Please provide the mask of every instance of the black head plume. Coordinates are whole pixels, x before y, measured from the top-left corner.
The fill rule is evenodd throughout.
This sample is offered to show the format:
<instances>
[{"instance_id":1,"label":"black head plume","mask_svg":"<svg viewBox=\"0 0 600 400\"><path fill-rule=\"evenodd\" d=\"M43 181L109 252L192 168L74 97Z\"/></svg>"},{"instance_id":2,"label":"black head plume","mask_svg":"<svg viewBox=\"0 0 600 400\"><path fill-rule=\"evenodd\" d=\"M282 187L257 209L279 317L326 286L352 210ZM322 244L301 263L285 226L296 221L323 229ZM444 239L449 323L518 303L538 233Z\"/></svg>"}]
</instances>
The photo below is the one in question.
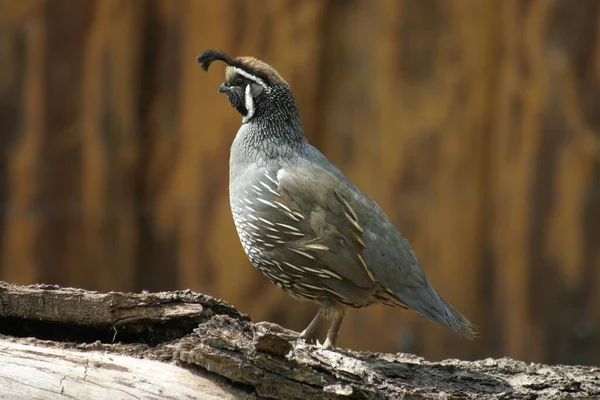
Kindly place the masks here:
<instances>
[{"instance_id":1,"label":"black head plume","mask_svg":"<svg viewBox=\"0 0 600 400\"><path fill-rule=\"evenodd\" d=\"M209 49L204 51L201 55L197 57L197 62L201 64L204 71L208 71L210 64L214 61L223 61L228 65L232 65L236 62L223 52L215 50Z\"/></svg>"}]
</instances>

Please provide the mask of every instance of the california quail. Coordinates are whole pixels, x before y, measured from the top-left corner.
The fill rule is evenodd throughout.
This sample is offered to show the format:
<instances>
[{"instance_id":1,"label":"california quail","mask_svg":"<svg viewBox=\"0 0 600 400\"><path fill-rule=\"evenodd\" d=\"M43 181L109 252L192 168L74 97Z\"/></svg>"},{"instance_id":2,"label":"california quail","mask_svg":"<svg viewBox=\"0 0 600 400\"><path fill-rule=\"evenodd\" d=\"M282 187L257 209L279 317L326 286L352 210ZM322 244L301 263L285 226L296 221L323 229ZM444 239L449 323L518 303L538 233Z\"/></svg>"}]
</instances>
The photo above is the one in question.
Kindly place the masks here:
<instances>
[{"instance_id":1,"label":"california quail","mask_svg":"<svg viewBox=\"0 0 600 400\"><path fill-rule=\"evenodd\" d=\"M305 140L294 95L287 82L270 65L251 57L231 58L223 52L207 49L197 59L206 72L214 60L226 62L225 79L217 91L227 94L229 102L242 116L242 124L231 146L229 191L232 214L241 243L251 262L270 280L294 298L318 302L321 306L316 316L300 336L314 341L317 328L323 319L333 319L323 346L329 348L334 346L346 307L360 308L376 303L408 308L467 337L474 337L473 325L449 304L431 287L417 258L408 242L374 201L359 189L323 155Z\"/></svg>"}]
</instances>

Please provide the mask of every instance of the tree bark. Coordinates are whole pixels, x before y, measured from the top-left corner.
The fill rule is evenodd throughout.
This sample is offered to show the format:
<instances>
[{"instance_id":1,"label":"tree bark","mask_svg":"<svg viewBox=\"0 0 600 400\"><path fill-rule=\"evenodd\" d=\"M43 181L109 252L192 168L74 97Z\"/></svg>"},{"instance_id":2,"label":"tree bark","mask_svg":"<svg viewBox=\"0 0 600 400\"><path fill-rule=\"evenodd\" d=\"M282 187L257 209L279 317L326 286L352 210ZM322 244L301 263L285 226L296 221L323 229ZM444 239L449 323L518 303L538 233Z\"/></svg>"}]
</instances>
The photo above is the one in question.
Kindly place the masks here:
<instances>
[{"instance_id":1,"label":"tree bark","mask_svg":"<svg viewBox=\"0 0 600 400\"><path fill-rule=\"evenodd\" d=\"M406 354L363 353L345 349L326 350L297 339L296 333L270 323L252 323L250 318L221 300L188 291L153 293L103 293L46 285L20 286L0 282L0 387L4 399L104 398L118 399L135 398L162 399L199 398L208 399L259 398L290 399L469 398L496 399L533 398L594 398L600 395L600 368L594 367L530 364L506 358L471 362L456 360L429 362L417 356Z\"/></svg>"}]
</instances>

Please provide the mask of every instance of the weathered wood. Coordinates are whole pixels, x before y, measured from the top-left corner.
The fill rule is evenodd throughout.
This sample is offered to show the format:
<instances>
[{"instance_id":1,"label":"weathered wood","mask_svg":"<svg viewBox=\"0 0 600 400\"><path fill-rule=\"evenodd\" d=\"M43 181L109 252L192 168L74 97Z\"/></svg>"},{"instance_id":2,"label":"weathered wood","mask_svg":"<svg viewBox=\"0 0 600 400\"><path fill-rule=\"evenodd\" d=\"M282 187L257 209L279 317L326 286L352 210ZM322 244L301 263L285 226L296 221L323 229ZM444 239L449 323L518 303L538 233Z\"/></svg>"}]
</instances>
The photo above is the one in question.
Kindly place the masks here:
<instances>
[{"instance_id":1,"label":"weathered wood","mask_svg":"<svg viewBox=\"0 0 600 400\"><path fill-rule=\"evenodd\" d=\"M111 292L106 294L71 288L63 288L53 285L32 285L26 287L0 282L0 317L4 318L0 329L0 333L21 336L33 335L44 339L84 341L100 340L105 341L117 340L136 341L143 340L148 343L159 343L167 337L181 337L215 312L233 315L235 318L248 319L226 303L211 297L187 291L140 294ZM52 323L60 324L61 329L54 329Z\"/></svg>"},{"instance_id":2,"label":"weathered wood","mask_svg":"<svg viewBox=\"0 0 600 400\"><path fill-rule=\"evenodd\" d=\"M258 395L270 398L293 399L322 398L347 398L365 399L388 398L442 399L449 398L498 399L554 399L569 396L573 398L594 398L600 395L600 367L551 366L517 361L507 358L469 362L452 359L439 362L428 362L422 358L406 354L364 353L341 349L335 350L324 350L300 341L287 348L279 343L289 334L277 325L242 322L221 315L203 323L194 333L181 339L177 345L176 357L187 363L200 366L227 379L253 387ZM273 354L272 348L285 349L279 353ZM270 351L256 351L257 346Z\"/></svg>"},{"instance_id":3,"label":"weathered wood","mask_svg":"<svg viewBox=\"0 0 600 400\"><path fill-rule=\"evenodd\" d=\"M0 334L10 330L7 321L17 324L32 324L32 316L45 325L43 331L29 330L31 336L44 336L47 330L56 329L55 341L0 336L0 388L3 398L12 399L31 398L52 399L64 396L75 398L190 398L355 399L406 398L440 399L454 398L501 399L593 398L600 395L600 368L530 364L506 358L470 362L455 360L432 362L407 354L362 353L345 349L325 350L297 339L297 334L270 323L253 324L248 318L223 302L208 296L186 292L147 294L99 293L39 285L28 287L0 284ZM157 332L150 343L144 334L130 334L126 344L95 340L86 342L84 332L106 323L141 324L143 317L146 327ZM190 315L197 315L200 306L202 318L195 325L169 332L159 329L166 319L181 319L183 328ZM192 309L190 313L173 312L173 305L183 303ZM100 311L96 317L87 317L91 306ZM77 332L63 328L74 324L81 329ZM125 309L130 317L124 320L119 312ZM178 367L166 363L177 362Z\"/></svg>"},{"instance_id":4,"label":"weathered wood","mask_svg":"<svg viewBox=\"0 0 600 400\"><path fill-rule=\"evenodd\" d=\"M63 288L53 285L34 285L26 287L0 282L0 312L2 316L35 320L52 321L93 326L108 325L115 326L127 324L133 324L165 322L174 319L197 319L202 318L204 310L200 301L196 298L189 296L173 294L126 294L115 292L103 294L70 288Z\"/></svg>"},{"instance_id":5,"label":"weathered wood","mask_svg":"<svg viewBox=\"0 0 600 400\"><path fill-rule=\"evenodd\" d=\"M0 340L0 397L7 400L35 399L40 400L69 399L191 399L202 399L213 400L250 398L242 392L227 386L225 382L197 369L186 369L162 362L121 355L105 351L94 351L94 346L84 349L53 348L43 344L23 344L12 341Z\"/></svg>"}]
</instances>

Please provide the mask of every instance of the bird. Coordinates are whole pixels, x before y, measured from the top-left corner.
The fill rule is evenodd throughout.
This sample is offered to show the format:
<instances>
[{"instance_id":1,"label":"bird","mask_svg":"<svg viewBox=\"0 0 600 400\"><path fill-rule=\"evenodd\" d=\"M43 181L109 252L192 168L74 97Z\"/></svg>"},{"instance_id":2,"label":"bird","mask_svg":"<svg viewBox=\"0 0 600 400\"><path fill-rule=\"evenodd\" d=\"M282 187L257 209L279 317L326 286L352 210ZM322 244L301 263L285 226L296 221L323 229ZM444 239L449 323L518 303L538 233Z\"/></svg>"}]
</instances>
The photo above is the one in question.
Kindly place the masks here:
<instances>
[{"instance_id":1,"label":"bird","mask_svg":"<svg viewBox=\"0 0 600 400\"><path fill-rule=\"evenodd\" d=\"M297 104L291 87L272 66L251 56L232 58L222 51L207 49L196 58L205 72L214 61L225 62L225 78L217 92L227 94L229 104L241 114L242 123L231 145L229 161L229 200L234 223L242 246L251 263L269 280L295 299L319 303L320 307L312 321L298 336L325 349L334 349L342 321L348 309L365 307L377 303L409 309L470 339L476 336L475 326L437 293L428 280L419 260L408 242L376 202L363 192L315 147L308 143L304 135ZM322 346L316 339L318 328L325 321L332 321Z\"/></svg>"}]
</instances>

